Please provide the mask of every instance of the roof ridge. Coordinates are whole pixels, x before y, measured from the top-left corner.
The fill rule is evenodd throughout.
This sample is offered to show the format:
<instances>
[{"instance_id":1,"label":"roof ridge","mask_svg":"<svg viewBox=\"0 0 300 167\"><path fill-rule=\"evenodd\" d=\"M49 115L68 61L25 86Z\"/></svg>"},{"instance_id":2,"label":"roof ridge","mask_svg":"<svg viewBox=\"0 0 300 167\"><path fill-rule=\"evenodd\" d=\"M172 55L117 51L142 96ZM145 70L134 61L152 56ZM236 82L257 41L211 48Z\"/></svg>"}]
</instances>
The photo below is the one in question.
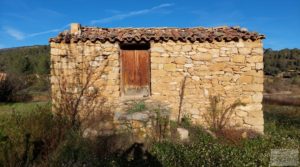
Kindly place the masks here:
<instances>
[{"instance_id":1,"label":"roof ridge","mask_svg":"<svg viewBox=\"0 0 300 167\"><path fill-rule=\"evenodd\" d=\"M80 24L75 23L73 28L70 29L74 31L67 31L60 33L56 38L50 38L50 42L64 42L68 43L72 41L72 42L85 41L89 40L93 42L97 41L124 42L138 42L161 41L166 41L170 40L177 41L188 41L193 42L197 41L201 42L208 41L208 42L217 41L219 42L223 40L227 41L250 40L254 41L257 40L264 39L265 36L256 32L250 32L245 28L241 28L238 26L229 26L207 27L184 27L186 28L178 27L146 27L148 28L140 27L136 28L132 27L120 27L112 28L96 27L80 26Z\"/></svg>"}]
</instances>

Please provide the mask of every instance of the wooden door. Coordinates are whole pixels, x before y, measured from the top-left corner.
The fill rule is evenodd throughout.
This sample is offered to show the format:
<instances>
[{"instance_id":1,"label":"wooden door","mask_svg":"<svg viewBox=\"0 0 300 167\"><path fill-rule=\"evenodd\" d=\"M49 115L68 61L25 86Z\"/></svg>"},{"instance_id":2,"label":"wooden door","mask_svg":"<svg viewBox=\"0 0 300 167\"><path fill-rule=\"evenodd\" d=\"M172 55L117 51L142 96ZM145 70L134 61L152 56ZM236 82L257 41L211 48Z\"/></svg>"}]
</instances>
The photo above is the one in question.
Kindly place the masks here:
<instances>
[{"instance_id":1,"label":"wooden door","mask_svg":"<svg viewBox=\"0 0 300 167\"><path fill-rule=\"evenodd\" d=\"M121 52L122 66L122 82L123 94L125 95L129 95L148 96L150 91L150 70L149 51L147 50L122 50Z\"/></svg>"}]
</instances>

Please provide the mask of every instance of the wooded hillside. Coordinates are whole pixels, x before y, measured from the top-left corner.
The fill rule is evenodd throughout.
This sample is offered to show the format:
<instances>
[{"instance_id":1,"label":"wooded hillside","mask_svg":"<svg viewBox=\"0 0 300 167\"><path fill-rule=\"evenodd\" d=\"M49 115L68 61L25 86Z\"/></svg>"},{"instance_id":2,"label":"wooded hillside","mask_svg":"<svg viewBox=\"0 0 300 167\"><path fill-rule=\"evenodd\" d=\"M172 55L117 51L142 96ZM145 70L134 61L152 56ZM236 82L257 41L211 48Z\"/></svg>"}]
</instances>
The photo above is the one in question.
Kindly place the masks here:
<instances>
[{"instance_id":1,"label":"wooded hillside","mask_svg":"<svg viewBox=\"0 0 300 167\"><path fill-rule=\"evenodd\" d=\"M50 47L47 45L43 45L39 46L21 47L18 48L0 49L0 71L4 72L11 73L18 75L25 74L47 74L49 73L50 63Z\"/></svg>"},{"instance_id":2,"label":"wooded hillside","mask_svg":"<svg viewBox=\"0 0 300 167\"><path fill-rule=\"evenodd\" d=\"M50 57L49 59L50 51L50 47L47 45L42 45L38 46L34 46L14 48L4 49L0 49L0 71L17 74L49 74L50 64ZM277 51L270 49L265 49L264 56L264 71L266 75L272 75L274 76L282 72L295 71L300 71L300 49L285 49Z\"/></svg>"}]
</instances>

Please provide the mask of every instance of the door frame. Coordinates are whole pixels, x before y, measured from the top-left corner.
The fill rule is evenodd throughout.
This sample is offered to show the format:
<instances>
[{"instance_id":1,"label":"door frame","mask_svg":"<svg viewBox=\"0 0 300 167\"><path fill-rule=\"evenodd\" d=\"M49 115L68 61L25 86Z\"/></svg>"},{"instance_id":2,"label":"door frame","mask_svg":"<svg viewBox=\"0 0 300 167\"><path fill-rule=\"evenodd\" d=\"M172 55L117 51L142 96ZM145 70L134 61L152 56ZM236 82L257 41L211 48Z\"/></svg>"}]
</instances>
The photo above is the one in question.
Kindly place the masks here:
<instances>
[{"instance_id":1,"label":"door frame","mask_svg":"<svg viewBox=\"0 0 300 167\"><path fill-rule=\"evenodd\" d=\"M151 59L150 44L146 44L146 47L148 49L138 49L140 48L135 49L131 46L130 45L130 49L123 49L123 47L119 46L119 53L120 69L120 88L121 96L124 97L128 96L130 95L125 95L123 75L123 56L122 58L123 52L121 51L125 50L142 50L147 51L148 55L148 69L149 67L148 74L148 80L149 78L148 89L149 91L147 96L146 97L150 97L152 95L151 86ZM140 46L145 44L131 44L133 45ZM138 94L134 96L140 97L138 96L144 97Z\"/></svg>"}]
</instances>

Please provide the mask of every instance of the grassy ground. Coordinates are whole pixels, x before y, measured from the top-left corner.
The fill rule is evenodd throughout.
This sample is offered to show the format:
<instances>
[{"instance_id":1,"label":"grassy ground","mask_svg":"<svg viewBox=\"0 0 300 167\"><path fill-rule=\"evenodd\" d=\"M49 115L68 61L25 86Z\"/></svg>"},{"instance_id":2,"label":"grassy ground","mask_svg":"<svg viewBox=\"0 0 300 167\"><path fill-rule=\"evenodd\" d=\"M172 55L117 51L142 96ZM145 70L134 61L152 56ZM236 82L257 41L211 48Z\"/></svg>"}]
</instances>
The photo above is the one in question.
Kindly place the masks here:
<instances>
[{"instance_id":1,"label":"grassy ground","mask_svg":"<svg viewBox=\"0 0 300 167\"><path fill-rule=\"evenodd\" d=\"M31 103L1 104L0 110L5 111L9 111L15 108L18 112L2 112L0 119L0 165L25 166L23 165L59 166L68 162L72 166L105 166L193 166L269 166L270 154L271 149L300 149L300 107L273 105L264 104L265 134L266 135L233 143L224 142L224 139L214 139L198 127L190 127L191 140L187 143L180 143L170 140L166 140L162 142L155 142L149 145L146 151L144 145L136 142L134 145L128 143L122 144L129 147L124 150L111 151L110 147L114 147L116 140L116 136L107 137L105 140L101 139L93 140L82 138L80 134L72 132L65 136L62 141L54 138L61 134L61 130L65 123L53 116L50 112L50 106L46 102L41 103ZM122 136L122 140L127 138Z\"/></svg>"},{"instance_id":2,"label":"grassy ground","mask_svg":"<svg viewBox=\"0 0 300 167\"><path fill-rule=\"evenodd\" d=\"M38 106L43 105L41 106L49 104L49 102L31 102L25 103L19 102L21 103L0 103L0 115L2 111L3 112L7 112L15 110L18 111L31 111Z\"/></svg>"}]
</instances>

